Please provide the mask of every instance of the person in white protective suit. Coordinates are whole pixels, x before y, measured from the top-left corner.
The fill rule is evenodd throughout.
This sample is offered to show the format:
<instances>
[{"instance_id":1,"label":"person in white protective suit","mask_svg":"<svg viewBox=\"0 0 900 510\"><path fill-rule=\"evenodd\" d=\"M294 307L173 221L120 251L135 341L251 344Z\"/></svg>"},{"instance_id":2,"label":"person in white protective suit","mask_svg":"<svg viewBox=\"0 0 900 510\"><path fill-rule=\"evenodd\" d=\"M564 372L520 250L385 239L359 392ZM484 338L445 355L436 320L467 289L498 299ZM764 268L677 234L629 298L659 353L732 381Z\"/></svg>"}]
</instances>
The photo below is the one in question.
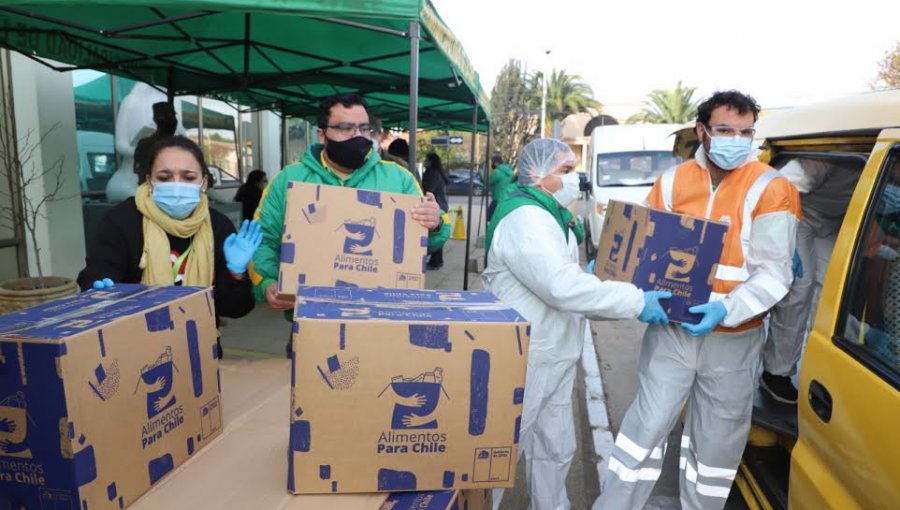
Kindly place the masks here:
<instances>
[{"instance_id":1,"label":"person in white protective suit","mask_svg":"<svg viewBox=\"0 0 900 510\"><path fill-rule=\"evenodd\" d=\"M653 324L664 324L669 321L658 300L672 297L669 292L643 291L629 283L605 281L583 271L578 262L578 246L584 229L566 208L579 197L579 180L574 170L575 155L564 143L550 139L537 139L524 148L518 160L518 183L512 186L508 197L498 204L486 235L487 267L481 276L486 288L532 323L520 434L520 450L525 462L532 510L564 510L570 508L565 481L576 447L572 401L572 394L577 362L590 332L586 319L638 319ZM493 507L499 506L503 490L496 490Z\"/></svg>"},{"instance_id":2,"label":"person in white protective suit","mask_svg":"<svg viewBox=\"0 0 900 510\"><path fill-rule=\"evenodd\" d=\"M791 381L801 357L803 344L815 315L820 291L840 227L865 162L861 159L831 160L804 157L790 160L781 169L781 174L795 186L800 194L803 219L797 228L795 277L788 294L772 309L763 355L764 371L760 381L761 385L775 400L796 405L798 393Z\"/></svg>"},{"instance_id":3,"label":"person in white protective suit","mask_svg":"<svg viewBox=\"0 0 900 510\"><path fill-rule=\"evenodd\" d=\"M668 170L658 178L646 200L651 207L712 219L729 224L724 245L715 273L709 302L688 309L701 317L698 324L649 325L644 335L639 361L639 391L625 415L604 475L601 495L594 504L594 510L637 510L643 508L661 472L668 436L687 402L688 406L680 450L680 499L683 510L717 510L724 507L749 433L752 407L764 339L763 318L768 310L785 296L792 281L792 260L801 205L795 188L767 164L748 160L760 106L752 98L737 91L717 92L699 105L695 129L702 144L694 158Z\"/></svg>"}]
</instances>

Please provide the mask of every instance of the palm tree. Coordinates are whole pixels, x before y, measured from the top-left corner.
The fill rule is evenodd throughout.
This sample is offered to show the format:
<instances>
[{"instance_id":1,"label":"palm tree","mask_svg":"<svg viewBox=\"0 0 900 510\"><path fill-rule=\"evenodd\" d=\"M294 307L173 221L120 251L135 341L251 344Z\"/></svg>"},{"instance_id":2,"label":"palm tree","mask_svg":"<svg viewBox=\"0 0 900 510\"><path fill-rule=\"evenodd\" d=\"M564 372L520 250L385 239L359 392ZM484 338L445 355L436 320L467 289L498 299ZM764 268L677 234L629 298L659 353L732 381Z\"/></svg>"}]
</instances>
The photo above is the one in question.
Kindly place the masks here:
<instances>
[{"instance_id":1,"label":"palm tree","mask_svg":"<svg viewBox=\"0 0 900 510\"><path fill-rule=\"evenodd\" d=\"M569 74L564 70L553 70L547 83L546 110L546 115L548 123L565 117L571 114L583 112L593 109L599 112L602 108L602 104L593 98L592 88L584 82L582 76L575 74ZM529 108L540 108L542 96L542 73L538 72L531 76L530 84Z\"/></svg>"},{"instance_id":2,"label":"palm tree","mask_svg":"<svg viewBox=\"0 0 900 510\"><path fill-rule=\"evenodd\" d=\"M683 87L680 80L674 90L654 90L648 95L641 112L628 119L628 123L661 123L684 124L695 120L697 111L698 101L692 100L697 87Z\"/></svg>"}]
</instances>

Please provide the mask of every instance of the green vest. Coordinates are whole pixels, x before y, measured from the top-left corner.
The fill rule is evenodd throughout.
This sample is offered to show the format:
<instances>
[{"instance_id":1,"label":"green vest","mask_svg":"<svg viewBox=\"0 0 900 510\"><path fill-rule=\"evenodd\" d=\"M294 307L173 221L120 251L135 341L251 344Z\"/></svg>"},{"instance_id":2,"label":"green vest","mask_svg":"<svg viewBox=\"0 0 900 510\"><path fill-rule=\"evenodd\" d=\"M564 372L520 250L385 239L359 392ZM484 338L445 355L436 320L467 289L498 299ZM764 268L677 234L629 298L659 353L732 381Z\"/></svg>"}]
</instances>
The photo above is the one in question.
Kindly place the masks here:
<instances>
[{"instance_id":1,"label":"green vest","mask_svg":"<svg viewBox=\"0 0 900 510\"><path fill-rule=\"evenodd\" d=\"M561 206L552 196L533 187L516 184L511 186L508 197L497 205L486 232L485 239L485 249L486 257L489 252L494 232L496 228L506 216L521 206L529 205L538 206L552 215L560 227L564 236L568 241L568 232L570 228L576 237L578 245L584 241L584 228L581 218L574 218L572 213L566 208Z\"/></svg>"}]
</instances>

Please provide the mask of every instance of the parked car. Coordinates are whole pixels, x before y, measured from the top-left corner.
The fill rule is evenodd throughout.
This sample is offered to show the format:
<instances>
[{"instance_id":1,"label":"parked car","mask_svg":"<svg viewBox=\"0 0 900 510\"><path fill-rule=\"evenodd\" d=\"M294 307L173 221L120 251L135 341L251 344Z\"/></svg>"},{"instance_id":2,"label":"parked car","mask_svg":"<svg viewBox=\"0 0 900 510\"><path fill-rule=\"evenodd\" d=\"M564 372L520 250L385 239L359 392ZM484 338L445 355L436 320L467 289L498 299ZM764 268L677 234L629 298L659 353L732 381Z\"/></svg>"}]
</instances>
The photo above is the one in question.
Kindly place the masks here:
<instances>
[{"instance_id":1,"label":"parked car","mask_svg":"<svg viewBox=\"0 0 900 510\"><path fill-rule=\"evenodd\" d=\"M473 188L473 195L480 196L484 194L485 185L477 171L474 176L474 189L470 175L469 170L451 170L449 173L449 180L446 187L446 191L447 195L469 195L469 188Z\"/></svg>"}]
</instances>

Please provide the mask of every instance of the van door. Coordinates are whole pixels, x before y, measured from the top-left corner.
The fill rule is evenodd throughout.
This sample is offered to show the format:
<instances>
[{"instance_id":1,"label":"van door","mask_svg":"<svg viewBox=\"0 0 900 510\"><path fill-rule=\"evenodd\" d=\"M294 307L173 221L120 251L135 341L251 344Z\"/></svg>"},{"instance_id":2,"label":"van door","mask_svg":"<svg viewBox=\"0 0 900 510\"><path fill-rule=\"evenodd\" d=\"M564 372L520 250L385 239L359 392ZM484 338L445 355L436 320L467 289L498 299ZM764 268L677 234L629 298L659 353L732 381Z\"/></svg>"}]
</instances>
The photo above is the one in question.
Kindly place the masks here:
<instances>
[{"instance_id":1,"label":"van door","mask_svg":"<svg viewBox=\"0 0 900 510\"><path fill-rule=\"evenodd\" d=\"M881 133L857 186L840 231L825 281L813 329L808 338L800 375L798 414L799 438L792 452L789 492L790 506L795 509L872 509L894 507L900 500L900 129L890 129Z\"/></svg>"}]
</instances>

